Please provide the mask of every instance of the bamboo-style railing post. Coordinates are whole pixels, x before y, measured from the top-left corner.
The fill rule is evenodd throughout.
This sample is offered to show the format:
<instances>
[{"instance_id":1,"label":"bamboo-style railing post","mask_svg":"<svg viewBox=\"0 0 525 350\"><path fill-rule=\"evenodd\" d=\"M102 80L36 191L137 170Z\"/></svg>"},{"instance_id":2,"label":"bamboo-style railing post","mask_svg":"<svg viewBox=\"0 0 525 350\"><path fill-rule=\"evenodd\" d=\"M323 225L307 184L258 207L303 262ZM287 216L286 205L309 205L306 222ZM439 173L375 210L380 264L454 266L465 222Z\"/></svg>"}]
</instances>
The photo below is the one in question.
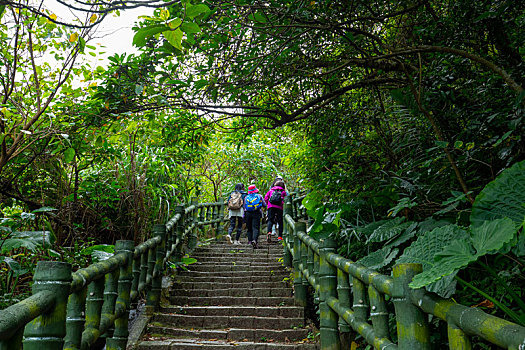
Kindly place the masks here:
<instances>
[{"instance_id":1,"label":"bamboo-style railing post","mask_svg":"<svg viewBox=\"0 0 525 350\"><path fill-rule=\"evenodd\" d=\"M293 229L294 231L294 254L293 259L294 273L294 295L296 304L301 306L306 307L307 301L307 290L303 282L303 277L300 268L302 254L301 251L301 240L299 239L298 232L306 232L306 227L304 223L296 222Z\"/></svg>"},{"instance_id":2,"label":"bamboo-style railing post","mask_svg":"<svg viewBox=\"0 0 525 350\"><path fill-rule=\"evenodd\" d=\"M180 219L177 221L175 230L176 234L176 239L175 237L176 244L175 248L174 261L177 263L182 261L183 254L184 236L184 232L185 228L184 224L185 220L185 213L184 206L178 205L175 209L175 214L181 214Z\"/></svg>"},{"instance_id":3,"label":"bamboo-style railing post","mask_svg":"<svg viewBox=\"0 0 525 350\"><path fill-rule=\"evenodd\" d=\"M210 203L206 203L204 204L206 209L205 216L205 222L210 221L212 216L212 210L210 205L208 204Z\"/></svg>"},{"instance_id":4,"label":"bamboo-style railing post","mask_svg":"<svg viewBox=\"0 0 525 350\"><path fill-rule=\"evenodd\" d=\"M319 273L320 261L320 257L318 254L314 254L314 272L316 283L316 285L319 285ZM318 289L316 287L314 294L314 302L315 304L319 304L320 300Z\"/></svg>"},{"instance_id":5,"label":"bamboo-style railing post","mask_svg":"<svg viewBox=\"0 0 525 350\"><path fill-rule=\"evenodd\" d=\"M321 350L339 350L341 347L338 329L338 316L336 312L331 309L327 302L328 299L332 297L337 298L337 269L328 262L327 255L331 253L335 253L337 245L335 241L327 238L320 240L320 268L319 273L320 295L320 334Z\"/></svg>"},{"instance_id":6,"label":"bamboo-style railing post","mask_svg":"<svg viewBox=\"0 0 525 350\"><path fill-rule=\"evenodd\" d=\"M337 268L337 294L340 305L346 308L350 309L350 291L349 278L347 273ZM351 328L347 322L342 318L340 316L338 322L339 326L340 336L342 347L343 349L350 348L351 336Z\"/></svg>"},{"instance_id":7,"label":"bamboo-style railing post","mask_svg":"<svg viewBox=\"0 0 525 350\"><path fill-rule=\"evenodd\" d=\"M352 308L354 311L354 316L356 320L362 322L366 322L368 318L368 311L369 307L366 292L366 287L364 283L360 280L354 277L353 276L351 286L352 290L353 300Z\"/></svg>"},{"instance_id":8,"label":"bamboo-style railing post","mask_svg":"<svg viewBox=\"0 0 525 350\"><path fill-rule=\"evenodd\" d=\"M132 282L132 267L134 247L134 242L129 240L118 240L115 245L115 250L117 254L127 254L126 263L120 267L118 282L118 296L115 307L116 312L120 314L120 317L115 320L115 327L112 338L108 338L106 344L106 350L125 350L129 334L128 327L130 300L130 294Z\"/></svg>"},{"instance_id":9,"label":"bamboo-style railing post","mask_svg":"<svg viewBox=\"0 0 525 350\"><path fill-rule=\"evenodd\" d=\"M212 220L215 221L217 220L219 216L219 212L218 205L214 204L212 205L213 211L212 216ZM218 229L218 225L217 223L213 223L211 226L211 227L215 232L215 237L218 237L219 235Z\"/></svg>"},{"instance_id":10,"label":"bamboo-style railing post","mask_svg":"<svg viewBox=\"0 0 525 350\"><path fill-rule=\"evenodd\" d=\"M147 253L147 268L146 283L146 287L145 291L149 294L150 290L151 290L153 277L156 261L156 248L154 247L149 247Z\"/></svg>"},{"instance_id":11,"label":"bamboo-style railing post","mask_svg":"<svg viewBox=\"0 0 525 350\"><path fill-rule=\"evenodd\" d=\"M85 322L85 305L87 292L87 288L85 287L81 289L81 290L70 295L67 307L67 319L66 323L67 333L65 340L64 350L80 349L81 345L82 334Z\"/></svg>"},{"instance_id":12,"label":"bamboo-style railing post","mask_svg":"<svg viewBox=\"0 0 525 350\"><path fill-rule=\"evenodd\" d=\"M140 274L138 290L143 293L147 288L146 279L147 281L148 261L149 250L145 251L145 252L141 253L140 260Z\"/></svg>"},{"instance_id":13,"label":"bamboo-style railing post","mask_svg":"<svg viewBox=\"0 0 525 350\"><path fill-rule=\"evenodd\" d=\"M303 268L303 270L307 271L308 265L307 266L308 256L308 252L309 248L308 247L305 243L301 241L301 264ZM308 295L309 282L304 273L302 275L302 280L303 286L306 291L307 295ZM306 232L306 225L304 228L304 232Z\"/></svg>"},{"instance_id":14,"label":"bamboo-style railing post","mask_svg":"<svg viewBox=\"0 0 525 350\"><path fill-rule=\"evenodd\" d=\"M314 258L315 253L311 247L308 247L307 250L307 267L309 274L309 276L314 278L315 280ZM314 285L319 281L314 281L316 282Z\"/></svg>"},{"instance_id":15,"label":"bamboo-style railing post","mask_svg":"<svg viewBox=\"0 0 525 350\"><path fill-rule=\"evenodd\" d=\"M165 257L169 258L169 256L172 252L174 241L173 243L174 238L173 231L174 233L174 229L173 226L170 226L169 231L167 226L166 224L166 233L165 238L166 242L165 249Z\"/></svg>"},{"instance_id":16,"label":"bamboo-style railing post","mask_svg":"<svg viewBox=\"0 0 525 350\"><path fill-rule=\"evenodd\" d=\"M190 214L191 220L189 224L190 225L191 225L195 224L189 235L187 245L189 250L192 251L196 247L198 239L197 235L198 229L198 214L196 208L197 210L198 202L198 198L192 196L191 201L191 205L195 207L194 208Z\"/></svg>"},{"instance_id":17,"label":"bamboo-style railing post","mask_svg":"<svg viewBox=\"0 0 525 350\"><path fill-rule=\"evenodd\" d=\"M297 203L296 199L298 196L298 192L296 191L295 190L291 196L292 198L292 216L295 222L296 221L298 220Z\"/></svg>"},{"instance_id":18,"label":"bamboo-style railing post","mask_svg":"<svg viewBox=\"0 0 525 350\"><path fill-rule=\"evenodd\" d=\"M156 249L156 257L154 269L153 273L152 286L147 295L146 306L146 315L152 315L156 309L159 304L162 286L162 277L164 269L165 246L166 226L163 224L156 224L153 228L153 237L160 237L160 242Z\"/></svg>"},{"instance_id":19,"label":"bamboo-style railing post","mask_svg":"<svg viewBox=\"0 0 525 350\"><path fill-rule=\"evenodd\" d=\"M94 335L97 333L100 326L102 303L103 305L104 278L97 278L88 285L88 293L86 299L86 320L81 342L81 348L88 348L94 341Z\"/></svg>"},{"instance_id":20,"label":"bamboo-style railing post","mask_svg":"<svg viewBox=\"0 0 525 350\"><path fill-rule=\"evenodd\" d=\"M394 266L393 271L394 285L392 293L396 316L397 331L398 337L398 348L401 350L426 350L431 348L430 343L429 330L427 322L427 316L424 312L411 302L410 297L411 290L408 285L414 276L422 271L422 264L399 264Z\"/></svg>"},{"instance_id":21,"label":"bamboo-style railing post","mask_svg":"<svg viewBox=\"0 0 525 350\"><path fill-rule=\"evenodd\" d=\"M26 325L24 335L23 346L25 350L62 350L64 343L64 338L66 334L66 324L67 302L72 279L71 270L71 264L61 262L39 261L34 274L32 290L32 294L34 295L42 291L51 291L54 296L54 305L49 311L38 317Z\"/></svg>"},{"instance_id":22,"label":"bamboo-style railing post","mask_svg":"<svg viewBox=\"0 0 525 350\"><path fill-rule=\"evenodd\" d=\"M291 251L287 248L293 244L293 232L290 227L286 219L283 220L284 225L283 230L283 235L285 243L283 250L283 262L284 266L289 267L293 267ZM291 197L286 195L285 199L283 216L284 218L288 215L291 215Z\"/></svg>"},{"instance_id":23,"label":"bamboo-style railing post","mask_svg":"<svg viewBox=\"0 0 525 350\"><path fill-rule=\"evenodd\" d=\"M219 207L219 221L218 225L219 235L222 235L224 232L224 228L225 208L225 198L221 197L219 199L220 204Z\"/></svg>"},{"instance_id":24,"label":"bamboo-style railing post","mask_svg":"<svg viewBox=\"0 0 525 350\"><path fill-rule=\"evenodd\" d=\"M138 292L140 280L141 270L141 257L139 256L133 258L133 263L132 270L133 278L130 297L131 297L132 307L138 305L137 301L138 299Z\"/></svg>"},{"instance_id":25,"label":"bamboo-style railing post","mask_svg":"<svg viewBox=\"0 0 525 350\"><path fill-rule=\"evenodd\" d=\"M465 332L453 323L449 322L447 329L449 344L449 349L456 350L472 350L472 344L469 337L465 333Z\"/></svg>"},{"instance_id":26,"label":"bamboo-style railing post","mask_svg":"<svg viewBox=\"0 0 525 350\"><path fill-rule=\"evenodd\" d=\"M388 322L389 316L384 296L372 285L369 285L368 289L368 293L370 304L370 316L375 334L376 337L381 338L389 338L389 333Z\"/></svg>"},{"instance_id":27,"label":"bamboo-style railing post","mask_svg":"<svg viewBox=\"0 0 525 350\"><path fill-rule=\"evenodd\" d=\"M102 337L109 338L112 336L113 327L106 323L111 320L112 316L115 312L115 303L117 298L118 282L119 271L115 270L110 273L106 274L105 279L104 300L101 312L101 322L100 329L107 329L106 333L100 336Z\"/></svg>"},{"instance_id":28,"label":"bamboo-style railing post","mask_svg":"<svg viewBox=\"0 0 525 350\"><path fill-rule=\"evenodd\" d=\"M206 207L199 205L198 220L201 223L205 221L205 219Z\"/></svg>"}]
</instances>

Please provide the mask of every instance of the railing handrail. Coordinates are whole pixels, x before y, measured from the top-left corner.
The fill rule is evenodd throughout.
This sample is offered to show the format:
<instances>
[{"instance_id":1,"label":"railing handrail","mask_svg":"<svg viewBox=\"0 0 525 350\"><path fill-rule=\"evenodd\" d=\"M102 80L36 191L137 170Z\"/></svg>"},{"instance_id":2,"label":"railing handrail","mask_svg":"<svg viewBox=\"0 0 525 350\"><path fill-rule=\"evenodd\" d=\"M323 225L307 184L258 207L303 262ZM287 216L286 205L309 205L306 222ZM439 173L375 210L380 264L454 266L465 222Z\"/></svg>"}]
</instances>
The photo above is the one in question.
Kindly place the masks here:
<instances>
[{"instance_id":1,"label":"railing handrail","mask_svg":"<svg viewBox=\"0 0 525 350\"><path fill-rule=\"evenodd\" d=\"M466 349L471 348L469 336L477 336L493 344L510 349L525 349L525 327L486 313L479 309L465 306L422 289L409 289L408 284L414 275L421 271L421 264L400 264L395 266L393 277L385 275L343 257L335 252L335 241L328 239L317 241L307 234L306 225L300 223L298 218L304 218L306 213L301 205L303 196L296 198L290 197L285 201L284 216L284 264L294 269L294 284L296 304L306 305L306 285L312 286L315 294L315 299L321 303L321 349L339 349L340 345L332 333L341 330L349 331L349 326L377 349L430 349L430 340L426 317L430 314L447 323L450 349ZM384 296L388 295L394 303L398 327L398 344L393 343L388 337L388 317ZM350 285L354 290L353 300L350 300ZM338 326L330 322L335 317L339 319ZM365 286L369 287L369 298L366 297ZM372 320L372 326L368 322L368 315Z\"/></svg>"},{"instance_id":2,"label":"railing handrail","mask_svg":"<svg viewBox=\"0 0 525 350\"><path fill-rule=\"evenodd\" d=\"M24 341L24 349L62 349L64 343L64 348L69 349L87 348L114 325L115 330L107 334L107 349L125 348L127 340L127 315L131 302L135 302L144 291L147 295L146 312L151 313L159 305L162 272L166 269L166 262L171 259L181 262L185 244L191 252L197 243L196 229L206 225L211 225L216 228L218 236L223 232L221 224L224 220L224 201L212 203L197 203L195 199L187 206L176 206L174 215L164 224L153 226L153 237L136 246L130 241L116 241L115 254L106 260L95 263L71 273L71 264L56 262L39 262L35 275L35 281L33 285L33 295L5 309L0 311L0 349L20 349ZM59 269L60 280L53 280L53 273L48 270ZM50 313L55 316L45 319ZM26 335L23 341L24 326Z\"/></svg>"}]
</instances>

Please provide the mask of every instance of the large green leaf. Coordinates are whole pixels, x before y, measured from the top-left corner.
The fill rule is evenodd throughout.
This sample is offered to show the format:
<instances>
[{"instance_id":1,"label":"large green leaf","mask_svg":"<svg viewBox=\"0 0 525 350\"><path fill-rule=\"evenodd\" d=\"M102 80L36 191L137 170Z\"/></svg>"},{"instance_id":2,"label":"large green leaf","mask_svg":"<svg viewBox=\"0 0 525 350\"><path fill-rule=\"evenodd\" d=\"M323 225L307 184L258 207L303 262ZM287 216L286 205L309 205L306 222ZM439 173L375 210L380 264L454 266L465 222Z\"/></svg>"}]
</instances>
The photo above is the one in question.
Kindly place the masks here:
<instances>
[{"instance_id":1,"label":"large green leaf","mask_svg":"<svg viewBox=\"0 0 525 350\"><path fill-rule=\"evenodd\" d=\"M1 252L3 253L8 252L14 249L23 247L28 249L34 251L44 246L49 248L55 240L55 238L51 232L47 231L25 231L21 232L13 232L3 243Z\"/></svg>"},{"instance_id":2,"label":"large green leaf","mask_svg":"<svg viewBox=\"0 0 525 350\"><path fill-rule=\"evenodd\" d=\"M514 165L510 168L505 170L493 181L486 186L476 198L472 208L472 212L470 219L473 226L478 226L482 225L484 221L507 217L521 225L525 217L525 160Z\"/></svg>"},{"instance_id":3,"label":"large green leaf","mask_svg":"<svg viewBox=\"0 0 525 350\"><path fill-rule=\"evenodd\" d=\"M398 235L411 225L413 223L409 222L403 223L404 219L403 217L399 217L389 220L380 226L375 229L368 239L366 243L377 242L383 242L388 240Z\"/></svg>"},{"instance_id":4,"label":"large green leaf","mask_svg":"<svg viewBox=\"0 0 525 350\"><path fill-rule=\"evenodd\" d=\"M15 276L19 276L24 274L28 272L30 270L26 269L23 269L19 263L15 260L9 257L4 256L0 256L0 263L4 262L9 268L13 273Z\"/></svg>"},{"instance_id":5,"label":"large green leaf","mask_svg":"<svg viewBox=\"0 0 525 350\"><path fill-rule=\"evenodd\" d=\"M478 256L481 256L487 254L494 253L502 248L504 244L511 241L515 236L518 227L511 219L506 218L502 219L484 222L481 226L476 227L472 227L472 242Z\"/></svg>"},{"instance_id":6,"label":"large green leaf","mask_svg":"<svg viewBox=\"0 0 525 350\"><path fill-rule=\"evenodd\" d=\"M361 259L357 261L359 263L371 269L376 270L388 265L397 255L400 250L396 248L392 249L391 247L383 247L383 248L375 251Z\"/></svg>"},{"instance_id":7,"label":"large green leaf","mask_svg":"<svg viewBox=\"0 0 525 350\"><path fill-rule=\"evenodd\" d=\"M162 32L162 33L171 45L180 50L182 50L182 44L183 32L178 28L174 30L170 30Z\"/></svg>"},{"instance_id":8,"label":"large green leaf","mask_svg":"<svg viewBox=\"0 0 525 350\"><path fill-rule=\"evenodd\" d=\"M430 268L425 270L420 274L416 275L410 285L413 288L419 288L430 284L463 268L483 255L495 253L503 247L505 243L510 242L515 236L518 227L509 218L505 218L483 223L480 227L476 227L472 228L471 235L466 239L458 237L436 254Z\"/></svg>"},{"instance_id":9,"label":"large green leaf","mask_svg":"<svg viewBox=\"0 0 525 350\"><path fill-rule=\"evenodd\" d=\"M376 229L389 221L390 220L378 220L380 221L376 221L372 222L365 226L356 228L356 230L367 237L369 237Z\"/></svg>"},{"instance_id":10,"label":"large green leaf","mask_svg":"<svg viewBox=\"0 0 525 350\"><path fill-rule=\"evenodd\" d=\"M414 277L412 282L408 285L412 288L421 288L439 280L445 276L451 275L460 269L466 266L477 259L477 257L474 253L472 247L468 242L457 240L455 240L441 252L436 255L435 260L435 264L429 269L422 272Z\"/></svg>"},{"instance_id":11,"label":"large green leaf","mask_svg":"<svg viewBox=\"0 0 525 350\"><path fill-rule=\"evenodd\" d=\"M146 45L147 38L156 34L159 33L163 32L170 29L169 27L163 24L155 24L157 25L152 25L138 30L133 39L133 45L140 47Z\"/></svg>"},{"instance_id":12,"label":"large green leaf","mask_svg":"<svg viewBox=\"0 0 525 350\"><path fill-rule=\"evenodd\" d=\"M192 5L188 3L187 5L186 14L187 17L192 18L204 13L210 12L210 10L208 6L204 4Z\"/></svg>"},{"instance_id":13,"label":"large green leaf","mask_svg":"<svg viewBox=\"0 0 525 350\"><path fill-rule=\"evenodd\" d=\"M468 239L467 231L455 225L448 225L433 229L432 231L428 231L412 243L410 247L406 248L400 258L396 262L397 264L404 263L418 263L422 264L424 270L428 269L434 265L434 256L439 253L454 240L464 240Z\"/></svg>"},{"instance_id":14,"label":"large green leaf","mask_svg":"<svg viewBox=\"0 0 525 350\"><path fill-rule=\"evenodd\" d=\"M418 227L418 223L411 223L403 232L403 233L396 237L388 243L389 248L390 247L396 247L404 243L414 237L418 231L417 229Z\"/></svg>"}]
</instances>

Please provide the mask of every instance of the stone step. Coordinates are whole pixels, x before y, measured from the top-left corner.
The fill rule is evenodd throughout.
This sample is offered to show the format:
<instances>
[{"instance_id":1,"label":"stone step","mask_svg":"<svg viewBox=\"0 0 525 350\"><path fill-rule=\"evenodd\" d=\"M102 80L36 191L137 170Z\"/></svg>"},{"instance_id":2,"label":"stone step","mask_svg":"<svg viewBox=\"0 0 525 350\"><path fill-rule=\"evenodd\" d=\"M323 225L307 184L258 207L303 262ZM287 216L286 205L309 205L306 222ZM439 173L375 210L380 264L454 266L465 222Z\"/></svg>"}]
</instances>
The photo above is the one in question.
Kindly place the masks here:
<instances>
[{"instance_id":1,"label":"stone step","mask_svg":"<svg viewBox=\"0 0 525 350\"><path fill-rule=\"evenodd\" d=\"M258 240L260 245L263 246L272 246L270 247L276 246L280 246L282 245L282 241L277 241L277 236L271 236L272 242L269 243L266 241L267 237L265 232L264 234L260 234ZM202 246L216 246L225 245L229 246L234 244L228 242L225 237L225 239L221 239L211 243L209 245L203 244L199 245L199 247ZM240 239L241 244L243 244L247 245L247 240L248 242L246 235L242 235ZM232 235L232 239L234 239L234 235Z\"/></svg>"},{"instance_id":2,"label":"stone step","mask_svg":"<svg viewBox=\"0 0 525 350\"><path fill-rule=\"evenodd\" d=\"M181 289L172 289L170 296L189 296L212 297L216 296L249 297L287 297L292 296L292 290L289 288L270 288L272 289L264 288L246 289L240 288L229 288L225 289L195 289L191 290Z\"/></svg>"},{"instance_id":3,"label":"stone step","mask_svg":"<svg viewBox=\"0 0 525 350\"><path fill-rule=\"evenodd\" d=\"M236 263L235 262L228 264L200 263L194 263L187 267L189 271L207 271L211 272L218 271L249 271L258 272L279 270L283 270L283 266L277 263L273 264L266 264L262 265L259 263L252 264Z\"/></svg>"},{"instance_id":4,"label":"stone step","mask_svg":"<svg viewBox=\"0 0 525 350\"><path fill-rule=\"evenodd\" d=\"M219 350L228 349L245 350L270 350L285 349L312 350L319 349L319 345L312 343L299 343L249 342L238 342L219 340L184 339L182 340L153 340L141 342L141 343L138 349L143 350L169 350L167 349L190 350L208 349Z\"/></svg>"},{"instance_id":5,"label":"stone step","mask_svg":"<svg viewBox=\"0 0 525 350\"><path fill-rule=\"evenodd\" d=\"M188 277L246 277L246 278L254 276L264 277L267 276L280 276L285 277L291 274L282 267L270 270L254 270L226 271L222 270L216 271L200 271L192 270L184 271L179 274L179 277L183 278Z\"/></svg>"},{"instance_id":6,"label":"stone step","mask_svg":"<svg viewBox=\"0 0 525 350\"><path fill-rule=\"evenodd\" d=\"M290 306L268 307L241 306L237 305L238 306L175 306L161 307L159 312L163 313L174 314L192 315L197 316L247 316L270 317L281 317L304 318L304 308L297 306Z\"/></svg>"},{"instance_id":7,"label":"stone step","mask_svg":"<svg viewBox=\"0 0 525 350\"><path fill-rule=\"evenodd\" d=\"M223 255L219 256L212 257L206 256L200 256L194 257L199 261L196 263L219 264L225 264L234 262L238 264L242 264L242 263L254 265L267 264L276 264L274 263L280 264L280 257L276 258L260 257L255 257L233 256L226 256Z\"/></svg>"},{"instance_id":8,"label":"stone step","mask_svg":"<svg viewBox=\"0 0 525 350\"><path fill-rule=\"evenodd\" d=\"M259 329L282 330L302 327L304 323L304 318L286 318L246 316L201 316L174 314L156 314L152 320L153 324L166 327L185 328L212 329L241 328Z\"/></svg>"},{"instance_id":9,"label":"stone step","mask_svg":"<svg viewBox=\"0 0 525 350\"><path fill-rule=\"evenodd\" d=\"M260 297L256 298L252 297L243 297L221 296L208 297L192 296L170 296L169 300L171 305L208 306L228 306L232 305L255 306L294 306L294 299L291 297Z\"/></svg>"},{"instance_id":10,"label":"stone step","mask_svg":"<svg viewBox=\"0 0 525 350\"><path fill-rule=\"evenodd\" d=\"M206 276L196 276L187 274L183 275L181 274L176 277L175 283L188 282L206 282L229 283L235 283L258 282L277 282L284 281L289 279L289 274L267 275L232 276L216 276L212 275Z\"/></svg>"},{"instance_id":11,"label":"stone step","mask_svg":"<svg viewBox=\"0 0 525 350\"><path fill-rule=\"evenodd\" d=\"M258 245L257 249L253 249L252 246L247 245L245 246L238 246L234 245L230 246L224 245L226 246L210 247L205 247L197 248L193 251L196 253L211 253L216 252L236 254L244 253L261 254L283 254L283 247L268 248Z\"/></svg>"},{"instance_id":12,"label":"stone step","mask_svg":"<svg viewBox=\"0 0 525 350\"><path fill-rule=\"evenodd\" d=\"M243 255L237 254L209 254L203 255L194 254L190 256L194 258L198 261L203 261L207 259L211 259L213 260L220 259L224 260L228 262L235 261L241 261L268 262L272 263L281 261L282 255L261 255L263 254L258 255L248 254Z\"/></svg>"},{"instance_id":13,"label":"stone step","mask_svg":"<svg viewBox=\"0 0 525 350\"><path fill-rule=\"evenodd\" d=\"M246 248L253 249L252 245L248 244L247 240L241 240L241 244L238 245L234 244L224 243L217 243L209 245L204 245L198 246L194 249L198 249L215 248L217 249L222 248L227 248L242 249ZM283 249L283 243L273 242L269 244L265 241L267 237L264 237L264 241L259 240L258 245L258 249Z\"/></svg>"},{"instance_id":14,"label":"stone step","mask_svg":"<svg viewBox=\"0 0 525 350\"><path fill-rule=\"evenodd\" d=\"M283 255L282 249L273 251L274 250L257 249L253 249L249 248L247 249L211 249L203 250L199 249L192 252L192 256L219 256L230 255L251 256L255 257L260 256L272 256L279 257Z\"/></svg>"},{"instance_id":15,"label":"stone step","mask_svg":"<svg viewBox=\"0 0 525 350\"><path fill-rule=\"evenodd\" d=\"M228 328L230 329L189 329L174 327L168 327L160 325L150 325L147 332L156 336L182 338L206 339L244 341L253 341L257 342L264 341L273 341L280 342L291 341L289 342L301 341L307 338L309 330L304 328L278 330L266 329Z\"/></svg>"},{"instance_id":16,"label":"stone step","mask_svg":"<svg viewBox=\"0 0 525 350\"><path fill-rule=\"evenodd\" d=\"M172 290L180 289L184 289L188 290L195 289L224 289L231 288L238 289L269 288L290 288L290 280L271 282L263 281L265 282L254 282L226 283L203 281L205 282L184 282L174 283Z\"/></svg>"}]
</instances>

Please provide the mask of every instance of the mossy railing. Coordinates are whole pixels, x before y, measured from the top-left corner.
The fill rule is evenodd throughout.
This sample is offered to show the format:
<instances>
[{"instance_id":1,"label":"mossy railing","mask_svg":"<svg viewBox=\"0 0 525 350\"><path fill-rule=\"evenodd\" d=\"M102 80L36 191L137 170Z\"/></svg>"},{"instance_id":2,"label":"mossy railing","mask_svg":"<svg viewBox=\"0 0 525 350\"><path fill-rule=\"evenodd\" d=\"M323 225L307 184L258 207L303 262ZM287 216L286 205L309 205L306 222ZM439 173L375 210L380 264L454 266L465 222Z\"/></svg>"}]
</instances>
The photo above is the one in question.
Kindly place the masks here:
<instances>
[{"instance_id":1,"label":"mossy railing","mask_svg":"<svg viewBox=\"0 0 525 350\"><path fill-rule=\"evenodd\" d=\"M414 276L423 270L420 264L401 264L394 266L392 276L383 275L336 254L336 242L331 239L323 239L318 242L306 234L306 224L298 220L303 217L304 211L300 204L303 197L296 198L286 197L284 212L284 265L293 268L293 279L295 302L306 307L309 285L313 289L315 302L319 304L320 314L320 335L321 349L336 350L349 347L341 344L341 339L348 339L347 335L351 332L360 334L367 343L379 349L426 350L434 348L431 344L432 330L428 321L430 314L447 323L449 349L465 350L472 349L471 337L478 337L490 343L506 349L520 350L525 349L525 328L500 318L485 313L477 308L464 306L421 289L411 289L408 285ZM392 341L389 328L389 320L392 315L395 319L397 343Z\"/></svg>"},{"instance_id":2,"label":"mossy railing","mask_svg":"<svg viewBox=\"0 0 525 350\"><path fill-rule=\"evenodd\" d=\"M216 229L218 235L222 234L222 223L224 219L224 201L200 204L194 201L189 206L176 206L174 216L165 224L154 225L152 238L136 246L133 241L121 240L116 242L114 255L106 260L96 263L72 273L71 264L62 262L39 261L34 274L31 297L0 311L0 350L31 349L45 350L58 349L89 349L97 340L105 340L107 350L126 349L128 338L128 321L130 308L144 296L146 300L146 313L152 314L159 304L161 293L162 278L167 270L168 261L176 263L181 261L185 253L194 249L197 243L197 229L207 224Z\"/></svg>"}]
</instances>

